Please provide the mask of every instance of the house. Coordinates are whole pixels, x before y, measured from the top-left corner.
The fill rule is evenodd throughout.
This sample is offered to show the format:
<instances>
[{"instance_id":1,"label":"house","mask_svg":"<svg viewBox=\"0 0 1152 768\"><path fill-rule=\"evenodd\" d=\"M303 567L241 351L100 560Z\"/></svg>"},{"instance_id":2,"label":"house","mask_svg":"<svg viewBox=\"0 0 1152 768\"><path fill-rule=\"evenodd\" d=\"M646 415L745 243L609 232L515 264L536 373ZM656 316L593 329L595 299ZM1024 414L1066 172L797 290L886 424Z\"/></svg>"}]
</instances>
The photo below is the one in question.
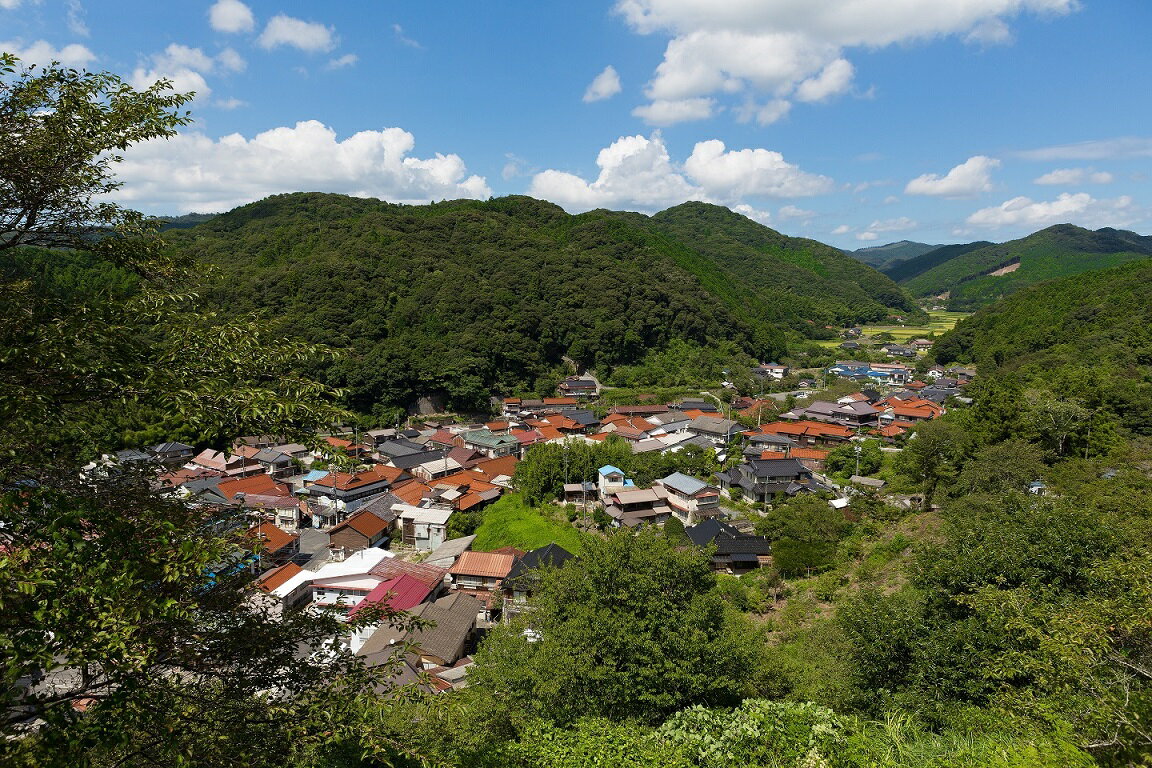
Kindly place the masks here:
<instances>
[{"instance_id":1,"label":"house","mask_svg":"<svg viewBox=\"0 0 1152 768\"><path fill-rule=\"evenodd\" d=\"M622 489L609 493L604 499L605 513L612 518L615 526L635 527L642 524L661 524L671 517L672 509L668 502L668 492L662 487L656 486L649 489Z\"/></svg>"},{"instance_id":2,"label":"house","mask_svg":"<svg viewBox=\"0 0 1152 768\"><path fill-rule=\"evenodd\" d=\"M579 402L575 397L563 396L565 397L543 398L543 408L550 411L563 411L574 410L579 406Z\"/></svg>"},{"instance_id":3,"label":"house","mask_svg":"<svg viewBox=\"0 0 1152 768\"><path fill-rule=\"evenodd\" d=\"M823 471L825 462L829 455L830 451L811 448L802 448L798 447L791 450L788 457L797 459L806 467L814 472L818 472ZM759 458L776 458L771 453L766 452Z\"/></svg>"},{"instance_id":4,"label":"house","mask_svg":"<svg viewBox=\"0 0 1152 768\"><path fill-rule=\"evenodd\" d=\"M281 452L273 448L265 448L256 453L252 458L263 467L266 473L275 478L284 478L292 475L295 468L295 463L292 456Z\"/></svg>"},{"instance_id":5,"label":"house","mask_svg":"<svg viewBox=\"0 0 1152 768\"><path fill-rule=\"evenodd\" d=\"M190 463L196 466L219 471L228 476L241 476L262 473L265 469L253 460L237 454L228 454L210 449L205 449L191 459Z\"/></svg>"},{"instance_id":6,"label":"house","mask_svg":"<svg viewBox=\"0 0 1152 768\"><path fill-rule=\"evenodd\" d=\"M760 457L765 453L779 454L779 457L787 458L790 452L798 446L796 441L784 435L754 432L745 432L748 442L748 448L745 449L745 453Z\"/></svg>"},{"instance_id":7,"label":"house","mask_svg":"<svg viewBox=\"0 0 1152 768\"><path fill-rule=\"evenodd\" d=\"M407 612L424 602L437 591L439 585L430 585L406 572L392 578L382 581L349 611L349 619L354 618L368 606L379 606L390 613ZM350 632L349 642L350 650L355 654L372 635L389 622L381 621L358 627Z\"/></svg>"},{"instance_id":8,"label":"house","mask_svg":"<svg viewBox=\"0 0 1152 768\"><path fill-rule=\"evenodd\" d=\"M802 492L823 490L812 478L812 471L795 458L784 459L754 459L716 475L722 488L740 488L746 497L756 502L765 502L777 494L785 494L792 496Z\"/></svg>"},{"instance_id":9,"label":"house","mask_svg":"<svg viewBox=\"0 0 1152 768\"><path fill-rule=\"evenodd\" d=\"M922 338L909 341L908 345L915 350L920 351L927 351L933 346L934 342L930 340Z\"/></svg>"},{"instance_id":10,"label":"house","mask_svg":"<svg viewBox=\"0 0 1152 768\"><path fill-rule=\"evenodd\" d=\"M446 531L447 523L454 510L450 506L418 507L407 504L394 506L399 521L401 540L404 545L427 551L434 550L447 540Z\"/></svg>"},{"instance_id":11,"label":"house","mask_svg":"<svg viewBox=\"0 0 1152 768\"><path fill-rule=\"evenodd\" d=\"M782 421L769 423L761 426L758 431L762 434L769 434L787 437L799 445L806 446L828 445L833 446L842 444L848 441L855 435L855 431L847 426L806 420L801 420L794 422L786 422Z\"/></svg>"},{"instance_id":12,"label":"house","mask_svg":"<svg viewBox=\"0 0 1152 768\"><path fill-rule=\"evenodd\" d=\"M712 566L714 570L738 573L762 567L770 562L770 544L767 539L761 536L743 533L729 524L714 519L710 519L684 529L687 536L698 547L714 547L712 558Z\"/></svg>"},{"instance_id":13,"label":"house","mask_svg":"<svg viewBox=\"0 0 1152 768\"><path fill-rule=\"evenodd\" d=\"M586 504L589 499L594 500L598 499L598 489L596 484L590 481L584 481L580 483L572 483L564 484L563 489L565 503L579 504L581 505Z\"/></svg>"},{"instance_id":14,"label":"house","mask_svg":"<svg viewBox=\"0 0 1152 768\"><path fill-rule=\"evenodd\" d=\"M465 655L467 646L475 629L481 608L480 602L470 595L458 592L430 603L424 602L414 607L409 613L428 622L424 628L403 632L387 624L383 625L363 643L357 653L366 657L386 651L396 645L411 644L424 667L452 666Z\"/></svg>"},{"instance_id":15,"label":"house","mask_svg":"<svg viewBox=\"0 0 1152 768\"><path fill-rule=\"evenodd\" d=\"M343 560L329 561L314 571L302 569L266 591L281 609L285 609L312 604L327 608L339 607L345 609L353 606L385 579L371 572L383 560L392 558L391 553L377 548L371 548L354 553Z\"/></svg>"},{"instance_id":16,"label":"house","mask_svg":"<svg viewBox=\"0 0 1152 768\"><path fill-rule=\"evenodd\" d=\"M352 473L332 471L317 479L306 488L308 494L318 500L321 504L346 513L355 512L364 501L389 489L395 480L400 476L395 469L381 466L377 466L370 469Z\"/></svg>"},{"instance_id":17,"label":"house","mask_svg":"<svg viewBox=\"0 0 1152 768\"><path fill-rule=\"evenodd\" d=\"M477 451L490 458L518 454L519 444L515 436L505 433L495 433L486 428L484 429L464 432L459 436L462 442L463 447ZM577 429L581 428L575 425Z\"/></svg>"},{"instance_id":18,"label":"house","mask_svg":"<svg viewBox=\"0 0 1152 768\"><path fill-rule=\"evenodd\" d=\"M721 514L719 503L719 489L690 476L675 471L669 476L656 480L654 485L661 487L666 491L666 502L676 517L687 526L702 520Z\"/></svg>"},{"instance_id":19,"label":"house","mask_svg":"<svg viewBox=\"0 0 1152 768\"><path fill-rule=\"evenodd\" d=\"M857 350L861 348L860 343L851 340L843 342L838 346L842 349L849 350Z\"/></svg>"},{"instance_id":20,"label":"house","mask_svg":"<svg viewBox=\"0 0 1152 768\"><path fill-rule=\"evenodd\" d=\"M191 459L195 454L195 447L178 442L167 442L152 446L148 450L153 456L160 461L166 463L170 462L177 463L182 463Z\"/></svg>"},{"instance_id":21,"label":"house","mask_svg":"<svg viewBox=\"0 0 1152 768\"><path fill-rule=\"evenodd\" d=\"M768 379L781 380L787 377L790 371L789 367L778 363L763 363L751 370L752 374L763 379Z\"/></svg>"},{"instance_id":22,"label":"house","mask_svg":"<svg viewBox=\"0 0 1152 768\"><path fill-rule=\"evenodd\" d=\"M708 439L718 446L725 446L737 434L744 429L738 423L729 419L706 416L701 416L693 419L685 430Z\"/></svg>"},{"instance_id":23,"label":"house","mask_svg":"<svg viewBox=\"0 0 1152 768\"><path fill-rule=\"evenodd\" d=\"M328 531L330 540L329 548L347 553L359 551L371 547L378 547L387 543L391 522L369 511L362 509Z\"/></svg>"},{"instance_id":24,"label":"house","mask_svg":"<svg viewBox=\"0 0 1152 768\"><path fill-rule=\"evenodd\" d=\"M598 469L598 481L597 486L598 492L602 500L604 499L615 490L620 490L633 485L631 481L627 480L624 471L611 465L605 465Z\"/></svg>"},{"instance_id":25,"label":"house","mask_svg":"<svg viewBox=\"0 0 1152 768\"><path fill-rule=\"evenodd\" d=\"M270 522L264 522L250 528L247 532L247 536L257 544L257 554L260 568L278 567L292 561L299 552L299 539L298 535L287 533Z\"/></svg>"},{"instance_id":26,"label":"house","mask_svg":"<svg viewBox=\"0 0 1152 768\"><path fill-rule=\"evenodd\" d=\"M888 356L917 358L917 352L914 348L897 344L886 344L881 348Z\"/></svg>"},{"instance_id":27,"label":"house","mask_svg":"<svg viewBox=\"0 0 1152 768\"><path fill-rule=\"evenodd\" d=\"M853 474L850 478L850 482L855 485L858 485L877 490L882 489L886 484L884 480L857 475Z\"/></svg>"},{"instance_id":28,"label":"house","mask_svg":"<svg viewBox=\"0 0 1152 768\"><path fill-rule=\"evenodd\" d=\"M539 587L542 571L548 568L559 568L575 556L556 543L551 543L545 546L528 552L518 558L501 583L500 588L503 595L503 603L502 616L505 621L530 598L535 590Z\"/></svg>"},{"instance_id":29,"label":"house","mask_svg":"<svg viewBox=\"0 0 1152 768\"><path fill-rule=\"evenodd\" d=\"M215 486L216 493L228 504L240 504L245 506L249 497L256 496L265 497L269 496L295 500L290 488L286 485L275 480L267 474L259 474L245 477L222 478Z\"/></svg>"},{"instance_id":30,"label":"house","mask_svg":"<svg viewBox=\"0 0 1152 768\"><path fill-rule=\"evenodd\" d=\"M780 419L809 420L832 423L857 428L877 425L881 410L862 400L847 403L839 402L815 401L805 406L796 408L780 415Z\"/></svg>"},{"instance_id":31,"label":"house","mask_svg":"<svg viewBox=\"0 0 1152 768\"><path fill-rule=\"evenodd\" d=\"M564 397L584 398L597 396L597 385L594 379L576 376L566 377L559 385L558 390L560 395Z\"/></svg>"},{"instance_id":32,"label":"house","mask_svg":"<svg viewBox=\"0 0 1152 768\"><path fill-rule=\"evenodd\" d=\"M449 570L455 588L476 591L490 591L496 588L511 570L516 558L510 554L487 552L464 551Z\"/></svg>"}]
</instances>

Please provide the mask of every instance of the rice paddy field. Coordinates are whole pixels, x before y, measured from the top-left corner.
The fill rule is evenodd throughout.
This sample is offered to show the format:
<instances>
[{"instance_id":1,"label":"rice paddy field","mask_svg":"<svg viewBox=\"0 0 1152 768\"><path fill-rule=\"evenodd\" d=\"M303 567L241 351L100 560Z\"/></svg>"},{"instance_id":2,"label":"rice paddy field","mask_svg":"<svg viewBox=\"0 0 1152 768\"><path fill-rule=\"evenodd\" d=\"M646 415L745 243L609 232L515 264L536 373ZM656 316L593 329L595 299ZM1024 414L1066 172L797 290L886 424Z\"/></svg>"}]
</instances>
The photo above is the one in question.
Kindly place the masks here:
<instances>
[{"instance_id":1,"label":"rice paddy field","mask_svg":"<svg viewBox=\"0 0 1152 768\"><path fill-rule=\"evenodd\" d=\"M912 339L923 337L932 333L939 335L953 328L957 322L971 313L937 310L929 312L930 320L928 324L916 325L867 325L863 326L864 339L883 332L891 333L896 343L906 342ZM818 345L828 348L837 348L843 339L816 341Z\"/></svg>"}]
</instances>

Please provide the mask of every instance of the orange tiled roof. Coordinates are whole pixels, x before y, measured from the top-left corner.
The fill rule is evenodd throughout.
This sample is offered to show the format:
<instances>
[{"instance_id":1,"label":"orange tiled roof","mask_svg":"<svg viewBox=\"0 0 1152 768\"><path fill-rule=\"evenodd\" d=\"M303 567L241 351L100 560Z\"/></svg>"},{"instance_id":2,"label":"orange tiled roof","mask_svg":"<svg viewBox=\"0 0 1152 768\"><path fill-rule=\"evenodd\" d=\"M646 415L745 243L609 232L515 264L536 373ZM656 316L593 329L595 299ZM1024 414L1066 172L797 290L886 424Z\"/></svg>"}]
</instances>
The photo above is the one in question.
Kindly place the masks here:
<instances>
[{"instance_id":1,"label":"orange tiled roof","mask_svg":"<svg viewBox=\"0 0 1152 768\"><path fill-rule=\"evenodd\" d=\"M255 580L254 585L258 588L266 592L271 592L289 580L294 576L303 570L300 566L294 563L287 563L265 573Z\"/></svg>"},{"instance_id":2,"label":"orange tiled roof","mask_svg":"<svg viewBox=\"0 0 1152 768\"><path fill-rule=\"evenodd\" d=\"M774 422L760 427L759 432L769 434L822 437L835 437L850 438L855 434L852 429L836 425L804 420L793 422Z\"/></svg>"},{"instance_id":3,"label":"orange tiled roof","mask_svg":"<svg viewBox=\"0 0 1152 768\"><path fill-rule=\"evenodd\" d=\"M500 475L512 476L514 473L519 461L515 456L510 455L492 459L487 459L476 463L470 469L481 473L490 479Z\"/></svg>"},{"instance_id":4,"label":"orange tiled roof","mask_svg":"<svg viewBox=\"0 0 1152 768\"><path fill-rule=\"evenodd\" d=\"M369 511L365 510L351 516L329 531L330 535L343 529L349 528L370 539L388 529L389 523L378 516Z\"/></svg>"},{"instance_id":5,"label":"orange tiled roof","mask_svg":"<svg viewBox=\"0 0 1152 768\"><path fill-rule=\"evenodd\" d=\"M822 461L826 459L830 452L823 450L804 448L792 448L789 454L791 458Z\"/></svg>"},{"instance_id":6,"label":"orange tiled roof","mask_svg":"<svg viewBox=\"0 0 1152 768\"><path fill-rule=\"evenodd\" d=\"M345 439L330 436L324 438L324 441L334 448L346 449L352 447L352 442Z\"/></svg>"},{"instance_id":7,"label":"orange tiled roof","mask_svg":"<svg viewBox=\"0 0 1152 768\"><path fill-rule=\"evenodd\" d=\"M554 398L544 398L543 402L546 406L551 405L575 405L580 402L574 397L556 397Z\"/></svg>"},{"instance_id":8,"label":"orange tiled roof","mask_svg":"<svg viewBox=\"0 0 1152 768\"><path fill-rule=\"evenodd\" d=\"M248 494L292 497L292 492L287 485L276 482L271 476L262 473L246 477L221 481L217 487L217 491L227 499L232 500L238 493Z\"/></svg>"},{"instance_id":9,"label":"orange tiled roof","mask_svg":"<svg viewBox=\"0 0 1152 768\"><path fill-rule=\"evenodd\" d=\"M298 539L297 535L287 533L270 522L265 522L251 528L247 532L248 536L263 543L266 551L271 552L276 552L290 545Z\"/></svg>"},{"instance_id":10,"label":"orange tiled roof","mask_svg":"<svg viewBox=\"0 0 1152 768\"><path fill-rule=\"evenodd\" d=\"M514 555L471 551L465 551L448 571L452 574L470 575L501 579L506 576L513 566L515 559Z\"/></svg>"}]
</instances>

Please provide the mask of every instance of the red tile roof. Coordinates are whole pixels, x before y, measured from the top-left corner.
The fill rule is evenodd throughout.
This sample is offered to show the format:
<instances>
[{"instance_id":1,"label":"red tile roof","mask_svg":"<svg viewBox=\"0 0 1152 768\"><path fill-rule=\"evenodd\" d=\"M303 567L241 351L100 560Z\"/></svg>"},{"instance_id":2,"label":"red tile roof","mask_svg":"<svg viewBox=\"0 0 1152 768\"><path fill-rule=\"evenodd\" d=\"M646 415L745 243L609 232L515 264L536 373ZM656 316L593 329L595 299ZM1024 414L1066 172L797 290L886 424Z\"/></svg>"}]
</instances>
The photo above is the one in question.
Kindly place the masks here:
<instances>
[{"instance_id":1,"label":"red tile roof","mask_svg":"<svg viewBox=\"0 0 1152 768\"><path fill-rule=\"evenodd\" d=\"M761 426L758 432L768 434L799 436L850 438L856 433L852 430L842 426L804 420L792 422L775 422Z\"/></svg>"},{"instance_id":2,"label":"red tile roof","mask_svg":"<svg viewBox=\"0 0 1152 768\"><path fill-rule=\"evenodd\" d=\"M385 580L365 596L349 613L349 617L354 617L362 606L383 603L391 611L407 611L423 602L435 587L407 573L403 573L398 576Z\"/></svg>"},{"instance_id":3,"label":"red tile roof","mask_svg":"<svg viewBox=\"0 0 1152 768\"><path fill-rule=\"evenodd\" d=\"M790 458L822 461L826 459L830 453L829 451L805 448L792 448L789 453ZM763 456L760 458L772 458L772 456Z\"/></svg>"},{"instance_id":4,"label":"red tile roof","mask_svg":"<svg viewBox=\"0 0 1152 768\"><path fill-rule=\"evenodd\" d=\"M543 402L546 406L551 405L577 405L580 401L573 397L557 397L553 398L544 398Z\"/></svg>"},{"instance_id":5,"label":"red tile roof","mask_svg":"<svg viewBox=\"0 0 1152 768\"><path fill-rule=\"evenodd\" d=\"M500 475L512 476L514 473L519 461L515 456L509 455L502 457L480 461L473 465L470 469L483 475L489 480Z\"/></svg>"}]
</instances>

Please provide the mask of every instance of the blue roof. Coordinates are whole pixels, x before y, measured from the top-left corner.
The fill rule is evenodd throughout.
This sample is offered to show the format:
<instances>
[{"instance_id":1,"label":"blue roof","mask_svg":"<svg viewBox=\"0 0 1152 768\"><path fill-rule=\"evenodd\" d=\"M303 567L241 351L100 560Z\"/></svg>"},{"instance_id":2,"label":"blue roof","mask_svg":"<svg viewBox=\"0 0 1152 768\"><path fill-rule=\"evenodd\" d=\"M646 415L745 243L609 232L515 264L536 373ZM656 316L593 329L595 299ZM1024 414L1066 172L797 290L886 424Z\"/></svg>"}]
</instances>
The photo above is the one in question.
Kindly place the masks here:
<instances>
[{"instance_id":1,"label":"blue roof","mask_svg":"<svg viewBox=\"0 0 1152 768\"><path fill-rule=\"evenodd\" d=\"M314 482L330 473L326 470L312 470L304 475L304 482Z\"/></svg>"},{"instance_id":2,"label":"blue roof","mask_svg":"<svg viewBox=\"0 0 1152 768\"><path fill-rule=\"evenodd\" d=\"M606 475L614 473L624 475L623 470L611 465L605 465L598 469L599 475Z\"/></svg>"}]
</instances>

